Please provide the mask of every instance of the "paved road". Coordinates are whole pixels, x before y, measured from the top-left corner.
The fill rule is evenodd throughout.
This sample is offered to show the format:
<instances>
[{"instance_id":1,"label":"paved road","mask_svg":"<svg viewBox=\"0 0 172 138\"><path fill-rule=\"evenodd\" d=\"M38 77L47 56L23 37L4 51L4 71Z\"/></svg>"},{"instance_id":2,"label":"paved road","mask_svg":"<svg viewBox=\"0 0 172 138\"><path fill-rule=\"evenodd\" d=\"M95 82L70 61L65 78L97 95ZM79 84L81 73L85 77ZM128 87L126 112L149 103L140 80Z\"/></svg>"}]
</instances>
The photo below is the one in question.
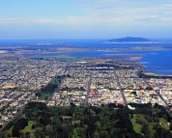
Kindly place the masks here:
<instances>
[{"instance_id":1,"label":"paved road","mask_svg":"<svg viewBox=\"0 0 172 138\"><path fill-rule=\"evenodd\" d=\"M59 92L62 84L63 84L63 83L65 79L64 77L61 81L61 82L58 86L54 91L55 92L52 92L50 97L44 102L47 104L48 104L48 103L52 98L54 95L54 93Z\"/></svg>"},{"instance_id":2,"label":"paved road","mask_svg":"<svg viewBox=\"0 0 172 138\"><path fill-rule=\"evenodd\" d=\"M118 85L120 89L120 90L124 103L125 106L127 103L126 98L124 94L124 91L121 86L119 80L119 78L115 70L114 71L115 77Z\"/></svg>"},{"instance_id":3,"label":"paved road","mask_svg":"<svg viewBox=\"0 0 172 138\"><path fill-rule=\"evenodd\" d=\"M1 131L5 128L6 128L9 123L14 121L23 114L24 108L25 110L25 105L23 105L20 109L20 111L19 111L15 114L11 120L4 124L2 128L0 128L0 132ZM33 96L31 100L29 101L31 101L37 97Z\"/></svg>"},{"instance_id":4,"label":"paved road","mask_svg":"<svg viewBox=\"0 0 172 138\"><path fill-rule=\"evenodd\" d=\"M54 95L54 93L58 92L60 90L61 86L63 83L66 77L64 77L61 81L60 85L59 83L58 86L51 95L46 101L45 103L48 104L48 103L52 98ZM65 71L64 71L67 76L67 70L68 72L67 67L65 67ZM61 74L62 70L58 73ZM57 73L56 76L53 77L59 76L58 75Z\"/></svg>"},{"instance_id":5,"label":"paved road","mask_svg":"<svg viewBox=\"0 0 172 138\"><path fill-rule=\"evenodd\" d=\"M88 99L91 86L92 80L92 74L91 72L90 77L88 84L88 88L86 97L84 105L85 107L88 106Z\"/></svg>"},{"instance_id":6,"label":"paved road","mask_svg":"<svg viewBox=\"0 0 172 138\"><path fill-rule=\"evenodd\" d=\"M156 93L164 103L165 103L166 107L164 107L165 111L168 113L171 118L172 118L172 115L170 111L169 110L169 106L165 99L163 97L160 93L160 92L159 88L158 90L154 90ZM147 82L145 78L143 78L146 84L150 87L152 86Z\"/></svg>"},{"instance_id":7,"label":"paved road","mask_svg":"<svg viewBox=\"0 0 172 138\"><path fill-rule=\"evenodd\" d=\"M159 92L159 90L154 90L156 93L165 104L168 108L168 105L164 98L162 96ZM145 80L147 79L143 78L144 82L150 87L153 87Z\"/></svg>"}]
</instances>

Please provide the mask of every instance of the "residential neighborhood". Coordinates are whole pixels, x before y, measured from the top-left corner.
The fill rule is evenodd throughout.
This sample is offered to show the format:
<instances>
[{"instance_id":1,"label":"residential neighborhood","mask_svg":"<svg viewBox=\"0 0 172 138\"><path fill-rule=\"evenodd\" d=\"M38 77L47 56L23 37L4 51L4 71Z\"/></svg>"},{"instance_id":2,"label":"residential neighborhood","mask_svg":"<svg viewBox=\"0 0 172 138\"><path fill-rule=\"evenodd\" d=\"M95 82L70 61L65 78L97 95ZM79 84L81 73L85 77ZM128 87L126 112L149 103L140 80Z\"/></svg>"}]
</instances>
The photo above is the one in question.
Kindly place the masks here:
<instances>
[{"instance_id":1,"label":"residential neighborhood","mask_svg":"<svg viewBox=\"0 0 172 138\"><path fill-rule=\"evenodd\" d=\"M125 105L129 103L150 103L154 104L157 103L166 107L170 107L172 104L172 78L145 78L139 76L140 68L131 68L127 65L123 65L117 68L117 64L107 64L101 65L97 62L93 63L87 62L63 62L56 59L32 59L20 57L10 57L1 59L0 60L0 127L3 127L15 118L18 113L22 112L26 104L33 101L44 102L49 106L101 106L106 105L112 103L119 105ZM37 92L39 91L51 82L51 80L56 76L64 76L61 82L48 99L40 100Z\"/></svg>"}]
</instances>

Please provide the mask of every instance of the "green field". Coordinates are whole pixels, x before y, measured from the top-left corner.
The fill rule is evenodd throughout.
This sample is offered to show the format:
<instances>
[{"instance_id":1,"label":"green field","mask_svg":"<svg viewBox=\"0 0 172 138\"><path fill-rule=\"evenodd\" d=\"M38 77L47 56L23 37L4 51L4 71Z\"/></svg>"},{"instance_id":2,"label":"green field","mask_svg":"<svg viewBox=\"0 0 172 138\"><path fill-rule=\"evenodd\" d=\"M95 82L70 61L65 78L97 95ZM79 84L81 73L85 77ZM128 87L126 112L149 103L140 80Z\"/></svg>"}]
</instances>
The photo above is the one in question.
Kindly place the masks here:
<instances>
[{"instance_id":1,"label":"green field","mask_svg":"<svg viewBox=\"0 0 172 138\"><path fill-rule=\"evenodd\" d=\"M84 107L70 106L72 107L48 107L45 103L39 102L31 102L26 105L24 112L24 118L21 118L12 123L12 126L8 128L1 133L0 138L3 135L7 137L24 137L29 136L30 138L39 137L55 137L53 136L62 137L81 137L85 138L90 137L104 137L109 138L116 137L121 138L125 137L130 138L172 138L172 124L170 124L168 116L160 106L155 108L148 105L134 105L138 108L135 110L130 110L122 106L116 107L116 104L112 104L107 106L97 107L92 106ZM159 111L155 114L153 114L155 110ZM159 108L159 110L156 109Z\"/></svg>"},{"instance_id":2,"label":"green field","mask_svg":"<svg viewBox=\"0 0 172 138\"><path fill-rule=\"evenodd\" d=\"M137 133L141 133L141 131L142 125L136 122L136 116L134 116L131 120L133 127L134 131Z\"/></svg>"},{"instance_id":3,"label":"green field","mask_svg":"<svg viewBox=\"0 0 172 138\"><path fill-rule=\"evenodd\" d=\"M156 121L153 121L153 118L152 121L150 121L146 120L146 116L141 114L134 114L132 118L131 119L131 123L132 121L133 128L135 132L140 134L143 135L143 125L147 124L145 125L147 125L147 130L151 137L152 136L153 136L155 132L154 128L156 127L154 126L161 125L159 126L163 128L168 131L169 131L169 124L167 120L163 118L158 118L158 120ZM138 121L139 119L140 121L140 122ZM159 122L156 122L158 121L159 119Z\"/></svg>"},{"instance_id":4,"label":"green field","mask_svg":"<svg viewBox=\"0 0 172 138\"><path fill-rule=\"evenodd\" d=\"M40 97L38 98L41 100L47 100L51 95L52 94L47 92L46 94L46 92L42 92Z\"/></svg>"},{"instance_id":5,"label":"green field","mask_svg":"<svg viewBox=\"0 0 172 138\"><path fill-rule=\"evenodd\" d=\"M28 127L27 125L24 129L25 132L32 131L32 126L36 124L36 122L34 121L29 121L28 123Z\"/></svg>"}]
</instances>

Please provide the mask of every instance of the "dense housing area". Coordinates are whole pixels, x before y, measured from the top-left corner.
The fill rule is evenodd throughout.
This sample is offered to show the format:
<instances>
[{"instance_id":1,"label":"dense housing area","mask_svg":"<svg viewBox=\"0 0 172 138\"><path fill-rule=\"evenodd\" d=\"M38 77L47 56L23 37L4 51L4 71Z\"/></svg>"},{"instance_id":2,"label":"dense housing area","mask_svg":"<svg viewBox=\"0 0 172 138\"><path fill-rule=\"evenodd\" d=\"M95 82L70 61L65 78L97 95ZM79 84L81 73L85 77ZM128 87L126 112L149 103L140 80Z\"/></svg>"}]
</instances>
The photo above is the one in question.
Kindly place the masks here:
<instances>
[{"instance_id":1,"label":"dense housing area","mask_svg":"<svg viewBox=\"0 0 172 138\"><path fill-rule=\"evenodd\" d=\"M65 62L55 58L37 58L33 59L18 57L8 57L0 59L0 124L1 130L15 129L15 122L21 124L15 120L25 119L26 122L23 128L18 129L17 134L14 134L12 130L8 133L11 136L18 136L27 132L31 135L36 135L37 131L41 131L41 124L53 131L52 135L56 135L59 137L67 137L62 130L62 134L56 134L54 126L52 124L53 118L55 122L55 116L57 117L61 128L66 131L71 127L68 135L81 135L80 137L84 137L83 134L87 137L102 137L107 134L109 138L115 135L120 135L117 137L124 137L121 134L124 130L119 126L118 130L116 125L128 123L125 130L129 132L130 127L133 126L131 132L133 137L146 137L146 131L150 130L150 135L153 136L158 132L153 131L156 123L164 123L167 125L162 125L164 133L171 128L171 113L170 109L172 104L172 79L169 77L160 77L144 76L144 71L137 63L125 62L121 61L117 62L110 59L101 59L97 58L93 60L82 61ZM45 116L41 108L39 113L30 107L34 107L32 103L37 107L40 103L47 110ZM143 108L150 114L147 116L140 109L141 104L146 105L150 105ZM103 128L105 121L112 121L107 128ZM123 120L119 112L127 116L128 120ZM33 128L28 131L24 128L29 125ZM151 114L152 120L152 127L148 118ZM143 119L141 124L138 120L139 116ZM141 130L145 127L151 127L149 130ZM90 119L94 122L93 125L89 123ZM70 113L60 113L64 110ZM7 135L2 130L2 136ZM101 116L105 116L106 120L104 120ZM161 125L155 129L161 129ZM35 114L30 115L32 110ZM46 121L44 117L47 117L47 122L43 122ZM113 113L109 113L112 109ZM162 113L166 113L163 117ZM48 136L50 134L42 134ZM85 115L85 112L90 113ZM157 117L157 112L160 114ZM118 120L123 122L118 123ZM29 108L28 111L24 109ZM153 119L155 115L156 120ZM114 115L114 117L109 117ZM125 135L129 136L130 134Z\"/></svg>"}]
</instances>

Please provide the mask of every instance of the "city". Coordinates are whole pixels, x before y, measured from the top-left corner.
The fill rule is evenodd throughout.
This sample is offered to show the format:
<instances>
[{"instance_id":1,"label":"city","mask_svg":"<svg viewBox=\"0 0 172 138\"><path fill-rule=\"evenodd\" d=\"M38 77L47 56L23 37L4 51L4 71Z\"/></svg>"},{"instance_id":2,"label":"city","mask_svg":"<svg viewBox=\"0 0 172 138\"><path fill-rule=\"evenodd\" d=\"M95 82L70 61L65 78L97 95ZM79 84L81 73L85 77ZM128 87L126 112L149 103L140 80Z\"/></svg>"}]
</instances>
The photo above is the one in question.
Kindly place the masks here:
<instances>
[{"instance_id":1,"label":"city","mask_svg":"<svg viewBox=\"0 0 172 138\"><path fill-rule=\"evenodd\" d=\"M58 60L54 58L32 59L20 57L5 57L0 59L0 120L0 126L2 130L8 123L16 118L24 109L26 104L30 102L43 102L47 104L47 106L69 106L73 105L86 107L87 106L100 106L107 105L111 103L118 105L126 105L129 103L137 103L139 104L150 103L153 105L157 103L167 108L169 114L172 103L172 78L141 77L139 73L143 71L139 66L133 67L134 65L130 63L127 64L114 62L110 63L108 59L103 60L98 59L94 59L94 64L92 61L76 62L63 62ZM48 85L55 76L64 76L61 82L58 86L48 97L41 99L37 93L41 91L40 90ZM130 108L134 110L131 106Z\"/></svg>"}]
</instances>

